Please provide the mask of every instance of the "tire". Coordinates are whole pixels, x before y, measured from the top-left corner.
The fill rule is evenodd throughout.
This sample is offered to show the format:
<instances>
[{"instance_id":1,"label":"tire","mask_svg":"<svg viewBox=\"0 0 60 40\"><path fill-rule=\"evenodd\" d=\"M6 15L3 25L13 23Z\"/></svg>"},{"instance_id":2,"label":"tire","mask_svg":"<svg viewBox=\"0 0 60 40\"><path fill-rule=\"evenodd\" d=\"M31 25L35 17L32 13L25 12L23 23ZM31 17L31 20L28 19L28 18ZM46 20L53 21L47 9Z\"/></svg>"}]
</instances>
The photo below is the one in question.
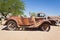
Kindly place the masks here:
<instances>
[{"instance_id":1,"label":"tire","mask_svg":"<svg viewBox=\"0 0 60 40\"><path fill-rule=\"evenodd\" d=\"M50 29L50 25L47 23L45 23L41 25L40 29L43 31L44 31L48 32Z\"/></svg>"},{"instance_id":2,"label":"tire","mask_svg":"<svg viewBox=\"0 0 60 40\"><path fill-rule=\"evenodd\" d=\"M8 30L12 31L17 30L17 26L18 27L16 22L12 20L11 20L7 22L7 26Z\"/></svg>"}]
</instances>

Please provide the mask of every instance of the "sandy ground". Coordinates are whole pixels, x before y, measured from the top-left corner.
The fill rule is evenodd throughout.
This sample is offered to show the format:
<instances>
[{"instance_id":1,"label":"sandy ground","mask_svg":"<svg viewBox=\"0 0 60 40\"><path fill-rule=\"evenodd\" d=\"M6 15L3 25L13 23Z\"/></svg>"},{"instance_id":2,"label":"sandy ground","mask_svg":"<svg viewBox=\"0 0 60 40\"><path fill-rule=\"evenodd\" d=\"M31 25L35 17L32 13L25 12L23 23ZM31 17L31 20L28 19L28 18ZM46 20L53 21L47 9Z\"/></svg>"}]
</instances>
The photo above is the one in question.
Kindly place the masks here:
<instances>
[{"instance_id":1,"label":"sandy ground","mask_svg":"<svg viewBox=\"0 0 60 40\"><path fill-rule=\"evenodd\" d=\"M37 31L10 31L0 30L0 40L60 40L60 26L51 26L51 30L49 32Z\"/></svg>"}]
</instances>

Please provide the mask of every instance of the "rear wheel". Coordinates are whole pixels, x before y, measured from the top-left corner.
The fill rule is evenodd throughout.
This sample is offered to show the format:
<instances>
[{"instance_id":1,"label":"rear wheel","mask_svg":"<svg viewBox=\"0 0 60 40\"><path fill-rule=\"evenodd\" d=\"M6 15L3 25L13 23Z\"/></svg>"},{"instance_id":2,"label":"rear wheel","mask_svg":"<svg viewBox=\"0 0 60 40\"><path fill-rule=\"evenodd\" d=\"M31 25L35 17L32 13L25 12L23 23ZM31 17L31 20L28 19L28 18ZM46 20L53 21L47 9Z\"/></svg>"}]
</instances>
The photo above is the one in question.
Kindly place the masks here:
<instances>
[{"instance_id":1,"label":"rear wheel","mask_svg":"<svg viewBox=\"0 0 60 40\"><path fill-rule=\"evenodd\" d=\"M47 31L47 33L50 29L50 25L47 23L45 23L41 25L40 29L43 31Z\"/></svg>"},{"instance_id":2,"label":"rear wheel","mask_svg":"<svg viewBox=\"0 0 60 40\"><path fill-rule=\"evenodd\" d=\"M17 23L14 21L11 20L7 22L7 26L8 30L13 30L11 31L17 30Z\"/></svg>"}]
</instances>

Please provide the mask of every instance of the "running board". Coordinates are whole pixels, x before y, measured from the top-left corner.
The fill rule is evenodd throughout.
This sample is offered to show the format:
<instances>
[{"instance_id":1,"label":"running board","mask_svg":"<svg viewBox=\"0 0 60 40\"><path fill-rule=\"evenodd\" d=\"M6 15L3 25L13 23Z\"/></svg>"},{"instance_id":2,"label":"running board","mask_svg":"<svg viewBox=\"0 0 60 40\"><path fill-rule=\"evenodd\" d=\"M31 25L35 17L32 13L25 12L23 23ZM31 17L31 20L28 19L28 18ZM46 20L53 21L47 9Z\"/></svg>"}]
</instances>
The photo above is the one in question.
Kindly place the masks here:
<instances>
[{"instance_id":1,"label":"running board","mask_svg":"<svg viewBox=\"0 0 60 40\"><path fill-rule=\"evenodd\" d=\"M34 28L39 26L40 25L41 25L40 21L39 23L34 24L36 25L29 26L29 28Z\"/></svg>"}]
</instances>

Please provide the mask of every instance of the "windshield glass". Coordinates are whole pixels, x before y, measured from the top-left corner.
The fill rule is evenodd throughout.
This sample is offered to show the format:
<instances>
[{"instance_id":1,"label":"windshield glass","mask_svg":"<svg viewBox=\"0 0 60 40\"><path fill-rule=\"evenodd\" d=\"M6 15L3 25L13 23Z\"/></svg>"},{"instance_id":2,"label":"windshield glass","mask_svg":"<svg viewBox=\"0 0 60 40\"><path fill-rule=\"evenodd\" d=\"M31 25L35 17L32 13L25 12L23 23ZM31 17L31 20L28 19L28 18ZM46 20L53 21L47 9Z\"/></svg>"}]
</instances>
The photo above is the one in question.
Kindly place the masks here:
<instances>
[{"instance_id":1,"label":"windshield glass","mask_svg":"<svg viewBox=\"0 0 60 40\"><path fill-rule=\"evenodd\" d=\"M36 16L41 17L45 17L45 14L40 14L40 13Z\"/></svg>"},{"instance_id":2,"label":"windshield glass","mask_svg":"<svg viewBox=\"0 0 60 40\"><path fill-rule=\"evenodd\" d=\"M46 16L44 14L40 14L41 18L42 17Z\"/></svg>"}]
</instances>

